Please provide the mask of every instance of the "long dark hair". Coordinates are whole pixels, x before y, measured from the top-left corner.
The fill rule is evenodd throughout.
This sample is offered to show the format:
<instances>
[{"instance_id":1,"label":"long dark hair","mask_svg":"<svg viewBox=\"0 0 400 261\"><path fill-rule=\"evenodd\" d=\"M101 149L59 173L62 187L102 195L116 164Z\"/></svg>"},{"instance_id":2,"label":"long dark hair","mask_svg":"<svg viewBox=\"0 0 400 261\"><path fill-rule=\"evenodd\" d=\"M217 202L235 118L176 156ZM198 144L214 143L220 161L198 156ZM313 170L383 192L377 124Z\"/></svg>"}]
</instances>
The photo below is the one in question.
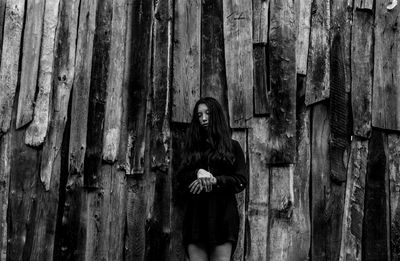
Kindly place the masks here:
<instances>
[{"instance_id":1,"label":"long dark hair","mask_svg":"<svg viewBox=\"0 0 400 261\"><path fill-rule=\"evenodd\" d=\"M201 157L201 153L207 146L212 148L214 159L226 161L233 164L234 158L232 151L231 132L226 118L221 106L217 100L211 97L204 97L197 101L194 107L192 117L191 123L187 131L185 142L184 164L187 165L198 162ZM200 104L205 104L208 108L209 113L208 128L206 131L201 125L197 113Z\"/></svg>"}]
</instances>

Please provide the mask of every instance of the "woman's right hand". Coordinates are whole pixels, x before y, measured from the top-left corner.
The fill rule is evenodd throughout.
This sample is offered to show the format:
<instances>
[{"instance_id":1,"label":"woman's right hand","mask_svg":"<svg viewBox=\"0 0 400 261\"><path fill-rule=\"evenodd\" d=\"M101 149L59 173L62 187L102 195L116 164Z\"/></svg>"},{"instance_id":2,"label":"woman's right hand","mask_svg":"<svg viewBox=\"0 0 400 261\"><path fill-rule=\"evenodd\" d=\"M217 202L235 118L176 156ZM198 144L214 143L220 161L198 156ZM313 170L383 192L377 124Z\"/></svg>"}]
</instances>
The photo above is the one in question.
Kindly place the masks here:
<instances>
[{"instance_id":1,"label":"woman's right hand","mask_svg":"<svg viewBox=\"0 0 400 261\"><path fill-rule=\"evenodd\" d=\"M215 182L214 183L215 178L214 177L210 172L203 169L199 169L198 173L197 171L197 176L198 180L200 180L202 187L204 187L206 191L206 192L210 192L212 190L212 186Z\"/></svg>"}]
</instances>

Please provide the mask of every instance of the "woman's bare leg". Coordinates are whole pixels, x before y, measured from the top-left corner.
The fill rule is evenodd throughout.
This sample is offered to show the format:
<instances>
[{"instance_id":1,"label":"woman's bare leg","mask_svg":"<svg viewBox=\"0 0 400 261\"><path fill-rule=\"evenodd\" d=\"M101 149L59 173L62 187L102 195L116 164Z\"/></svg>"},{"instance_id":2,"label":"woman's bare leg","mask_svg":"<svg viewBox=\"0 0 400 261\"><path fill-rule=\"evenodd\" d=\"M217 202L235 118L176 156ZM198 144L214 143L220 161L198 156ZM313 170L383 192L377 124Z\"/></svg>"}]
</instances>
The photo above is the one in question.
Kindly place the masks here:
<instances>
[{"instance_id":1,"label":"woman's bare leg","mask_svg":"<svg viewBox=\"0 0 400 261\"><path fill-rule=\"evenodd\" d=\"M193 244L189 244L188 246L188 250L189 260L192 261L208 261L208 256L206 248L202 245Z\"/></svg>"},{"instance_id":2,"label":"woman's bare leg","mask_svg":"<svg viewBox=\"0 0 400 261\"><path fill-rule=\"evenodd\" d=\"M217 246L211 250L211 261L230 261L231 254L232 248L232 243L228 242Z\"/></svg>"}]
</instances>

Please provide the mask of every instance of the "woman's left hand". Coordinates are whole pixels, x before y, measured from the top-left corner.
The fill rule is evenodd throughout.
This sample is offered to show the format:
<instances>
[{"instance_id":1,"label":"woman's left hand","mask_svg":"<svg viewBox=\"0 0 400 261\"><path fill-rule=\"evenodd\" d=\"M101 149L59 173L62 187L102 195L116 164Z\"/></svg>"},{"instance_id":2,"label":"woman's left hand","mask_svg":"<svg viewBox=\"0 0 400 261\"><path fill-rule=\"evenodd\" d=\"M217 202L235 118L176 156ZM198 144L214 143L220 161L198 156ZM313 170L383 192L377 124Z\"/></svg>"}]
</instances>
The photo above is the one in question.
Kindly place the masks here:
<instances>
[{"instance_id":1,"label":"woman's left hand","mask_svg":"<svg viewBox=\"0 0 400 261\"><path fill-rule=\"evenodd\" d=\"M193 194L199 194L204 188L206 192L211 192L212 190L212 183L209 182L209 184L204 184L204 180L198 179L194 180L189 186L190 192Z\"/></svg>"}]
</instances>

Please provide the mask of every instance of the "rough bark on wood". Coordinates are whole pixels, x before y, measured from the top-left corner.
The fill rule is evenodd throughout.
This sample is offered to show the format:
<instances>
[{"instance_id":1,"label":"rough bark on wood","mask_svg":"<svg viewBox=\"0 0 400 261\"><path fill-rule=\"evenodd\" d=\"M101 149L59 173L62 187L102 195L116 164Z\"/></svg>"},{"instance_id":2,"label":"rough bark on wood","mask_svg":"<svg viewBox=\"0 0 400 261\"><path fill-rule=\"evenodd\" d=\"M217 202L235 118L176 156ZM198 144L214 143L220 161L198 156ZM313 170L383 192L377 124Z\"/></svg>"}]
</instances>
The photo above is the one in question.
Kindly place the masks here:
<instances>
[{"instance_id":1,"label":"rough bark on wood","mask_svg":"<svg viewBox=\"0 0 400 261\"><path fill-rule=\"evenodd\" d=\"M311 11L311 31L309 47L309 53L307 71L306 105L309 105L325 99L329 97L330 69L330 65L329 61L330 57L330 42L329 38L330 18L330 0L313 0Z\"/></svg>"},{"instance_id":2,"label":"rough bark on wood","mask_svg":"<svg viewBox=\"0 0 400 261\"><path fill-rule=\"evenodd\" d=\"M307 75L307 66L310 38L311 24L310 26L311 8L312 0L297 0L298 9L296 13L298 16L298 28L296 46L296 69L298 74Z\"/></svg>"},{"instance_id":3,"label":"rough bark on wood","mask_svg":"<svg viewBox=\"0 0 400 261\"><path fill-rule=\"evenodd\" d=\"M114 162L117 158L117 154L120 141L121 125L122 109L121 105L122 99L122 86L124 74L125 45L126 29L126 19L127 11L126 13L127 1L114 1L113 6L111 38L110 61L110 72L107 81L107 95L105 116L103 150L103 160L110 162Z\"/></svg>"},{"instance_id":4,"label":"rough bark on wood","mask_svg":"<svg viewBox=\"0 0 400 261\"><path fill-rule=\"evenodd\" d=\"M266 44L268 43L269 19L269 10L270 0L252 0L253 16L253 43L257 43Z\"/></svg>"},{"instance_id":5,"label":"rough bark on wood","mask_svg":"<svg viewBox=\"0 0 400 261\"><path fill-rule=\"evenodd\" d=\"M1 186L0 193L0 200L1 204L0 215L0 219L1 224L0 229L0 260L6 260L7 256L8 234L8 230L7 216L9 201L10 170L11 142L11 136L9 132L0 138L0 182Z\"/></svg>"},{"instance_id":6,"label":"rough bark on wood","mask_svg":"<svg viewBox=\"0 0 400 261\"><path fill-rule=\"evenodd\" d=\"M30 1L27 1L23 41L21 67L21 72L20 87L18 100L17 119L16 126L19 128L31 122L33 118L35 99L35 95L37 84L39 62L42 36L43 22L43 18L45 10L45 1L39 0L34 0Z\"/></svg>"},{"instance_id":7,"label":"rough bark on wood","mask_svg":"<svg viewBox=\"0 0 400 261\"><path fill-rule=\"evenodd\" d=\"M252 35L252 1L230 0L223 0L224 43L226 70L228 93L228 104L230 120L230 126L233 128L242 128L247 126L247 121L253 117L253 61L252 44L253 40Z\"/></svg>"},{"instance_id":8,"label":"rough bark on wood","mask_svg":"<svg viewBox=\"0 0 400 261\"><path fill-rule=\"evenodd\" d=\"M201 42L201 0L176 0L175 4L174 25L175 23L174 38L174 43L173 82L172 121L177 122L183 122L187 123L191 121L192 117L192 110L196 101L200 98L200 92Z\"/></svg>"},{"instance_id":9,"label":"rough bark on wood","mask_svg":"<svg viewBox=\"0 0 400 261\"><path fill-rule=\"evenodd\" d=\"M352 144L351 153L349 159L349 164L347 174L347 179L345 201L342 228L342 234L340 256L339 261L362 261L362 235L363 234L362 227L364 215L365 181L367 165L368 149L368 140L362 140L355 136Z\"/></svg>"},{"instance_id":10,"label":"rough bark on wood","mask_svg":"<svg viewBox=\"0 0 400 261\"><path fill-rule=\"evenodd\" d=\"M266 146L267 142L265 134L265 130L267 127L267 123L265 118L252 118L251 127L249 130L248 147L249 153L249 174L249 187L248 191L249 195L248 216L250 229L249 236L250 251L247 255L247 260L262 261L268 260L267 252L268 234L269 196L269 179L270 171L265 158L267 157Z\"/></svg>"},{"instance_id":11,"label":"rough bark on wood","mask_svg":"<svg viewBox=\"0 0 400 261\"><path fill-rule=\"evenodd\" d=\"M269 70L269 62L266 54L269 49L264 45L253 44L254 66L254 101L253 99L254 107L254 115L264 115L270 112L271 108L269 107L268 98L268 94L270 90L270 85L268 76Z\"/></svg>"},{"instance_id":12,"label":"rough bark on wood","mask_svg":"<svg viewBox=\"0 0 400 261\"><path fill-rule=\"evenodd\" d=\"M295 23L294 2L285 2L272 0L270 4L271 15L270 19L269 48L270 90L268 97L269 106L272 108L269 120L269 128L270 140L281 144L270 151L268 163L293 163L296 155L296 59L295 48L296 40Z\"/></svg>"},{"instance_id":13,"label":"rough bark on wood","mask_svg":"<svg viewBox=\"0 0 400 261\"><path fill-rule=\"evenodd\" d=\"M366 138L369 138L371 133L372 109L372 91L373 77L372 73L373 69L373 17L372 13L356 10L355 9L352 33L352 44L351 69L352 75L351 94L352 104L353 126L353 131L355 135Z\"/></svg>"},{"instance_id":14,"label":"rough bark on wood","mask_svg":"<svg viewBox=\"0 0 400 261\"><path fill-rule=\"evenodd\" d=\"M3 33L4 37L2 45L1 63L0 70L0 113L0 130L3 134L9 130L10 126L15 95L19 74L20 49L22 38L22 31L24 19L25 7L25 0L21 0L17 1L13 0L8 0L6 4L4 27Z\"/></svg>"},{"instance_id":15,"label":"rough bark on wood","mask_svg":"<svg viewBox=\"0 0 400 261\"><path fill-rule=\"evenodd\" d=\"M71 121L71 127L69 151L69 173L82 173L83 171L86 148L86 144L88 116L89 90L90 86L90 79L92 63L93 46L93 42L95 26L95 21L97 5L97 1L92 0L88 1L83 1L80 6L79 25L76 51L75 70L72 98Z\"/></svg>"},{"instance_id":16,"label":"rough bark on wood","mask_svg":"<svg viewBox=\"0 0 400 261\"><path fill-rule=\"evenodd\" d=\"M388 9L388 1L378 0L376 2L375 18L374 66L374 73L372 107L372 125L375 127L394 130L400 130L400 93L399 89L400 75L399 71L400 63L400 33L397 29L398 23L400 23L400 5L396 5L393 9Z\"/></svg>"}]
</instances>

